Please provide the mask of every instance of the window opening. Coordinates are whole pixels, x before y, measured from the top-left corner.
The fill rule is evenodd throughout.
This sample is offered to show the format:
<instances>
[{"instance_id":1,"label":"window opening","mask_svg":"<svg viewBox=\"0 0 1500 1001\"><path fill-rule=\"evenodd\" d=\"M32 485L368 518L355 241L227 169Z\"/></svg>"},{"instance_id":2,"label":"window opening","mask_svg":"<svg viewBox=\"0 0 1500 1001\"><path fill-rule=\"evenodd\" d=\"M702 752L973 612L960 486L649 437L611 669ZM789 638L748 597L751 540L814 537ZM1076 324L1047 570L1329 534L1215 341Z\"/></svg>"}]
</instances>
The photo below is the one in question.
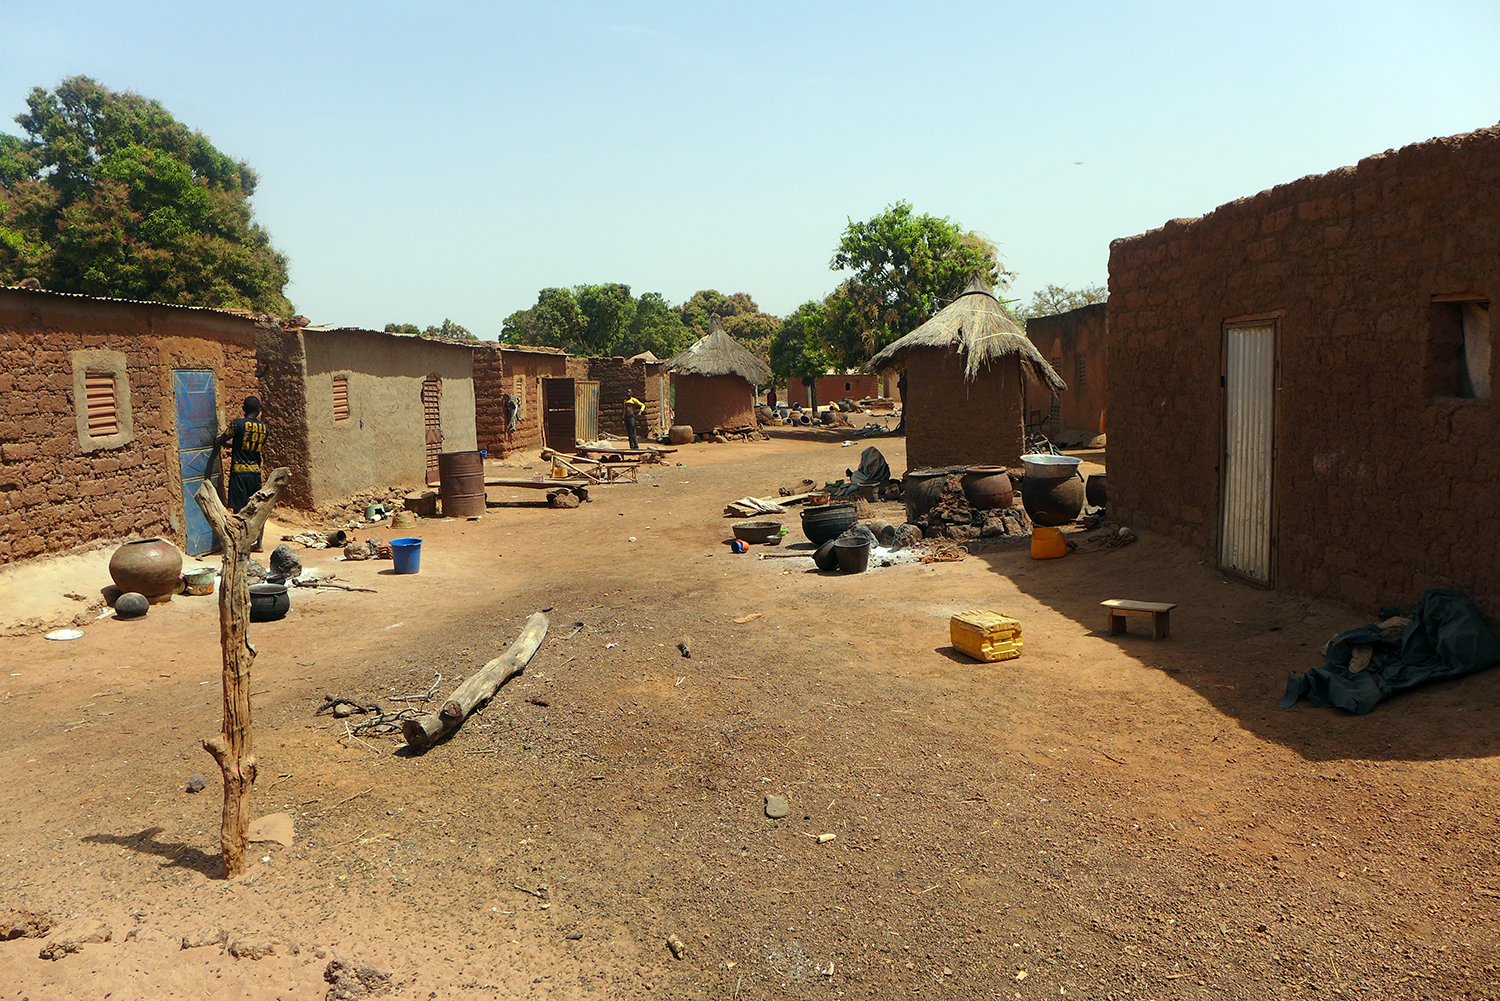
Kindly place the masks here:
<instances>
[{"instance_id":1,"label":"window opening","mask_svg":"<svg viewBox=\"0 0 1500 1001\"><path fill-rule=\"evenodd\" d=\"M333 418L336 422L348 420L350 416L350 410L348 390L348 378L343 376L334 376L333 381Z\"/></svg>"},{"instance_id":2,"label":"window opening","mask_svg":"<svg viewBox=\"0 0 1500 1001\"><path fill-rule=\"evenodd\" d=\"M90 374L85 376L86 414L90 438L108 437L119 433L116 381L113 374Z\"/></svg>"}]
</instances>

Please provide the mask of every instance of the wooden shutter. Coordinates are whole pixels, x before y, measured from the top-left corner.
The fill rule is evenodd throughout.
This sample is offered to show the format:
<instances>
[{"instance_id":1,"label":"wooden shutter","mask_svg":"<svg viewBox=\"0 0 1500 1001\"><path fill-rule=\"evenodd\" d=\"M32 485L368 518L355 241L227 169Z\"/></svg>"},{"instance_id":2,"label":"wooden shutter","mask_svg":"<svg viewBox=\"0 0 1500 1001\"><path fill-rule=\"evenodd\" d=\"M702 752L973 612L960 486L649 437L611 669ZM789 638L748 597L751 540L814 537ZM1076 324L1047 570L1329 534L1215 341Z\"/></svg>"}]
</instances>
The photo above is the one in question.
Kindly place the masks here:
<instances>
[{"instance_id":1,"label":"wooden shutter","mask_svg":"<svg viewBox=\"0 0 1500 1001\"><path fill-rule=\"evenodd\" d=\"M119 432L115 376L111 374L89 374L85 376L86 407L89 435L95 438L111 436Z\"/></svg>"},{"instance_id":2,"label":"wooden shutter","mask_svg":"<svg viewBox=\"0 0 1500 1001\"><path fill-rule=\"evenodd\" d=\"M1075 370L1075 390L1084 390L1087 386L1087 368L1085 356L1079 354L1076 359Z\"/></svg>"},{"instance_id":3,"label":"wooden shutter","mask_svg":"<svg viewBox=\"0 0 1500 1001\"><path fill-rule=\"evenodd\" d=\"M343 376L334 376L333 381L333 416L335 421L344 421L350 419L350 410L348 390L348 378Z\"/></svg>"},{"instance_id":4,"label":"wooden shutter","mask_svg":"<svg viewBox=\"0 0 1500 1001\"><path fill-rule=\"evenodd\" d=\"M424 380L421 393L424 416L426 451L427 478L430 483L437 471L439 455L442 449L442 435L440 415L441 382L438 377L430 377Z\"/></svg>"}]
</instances>

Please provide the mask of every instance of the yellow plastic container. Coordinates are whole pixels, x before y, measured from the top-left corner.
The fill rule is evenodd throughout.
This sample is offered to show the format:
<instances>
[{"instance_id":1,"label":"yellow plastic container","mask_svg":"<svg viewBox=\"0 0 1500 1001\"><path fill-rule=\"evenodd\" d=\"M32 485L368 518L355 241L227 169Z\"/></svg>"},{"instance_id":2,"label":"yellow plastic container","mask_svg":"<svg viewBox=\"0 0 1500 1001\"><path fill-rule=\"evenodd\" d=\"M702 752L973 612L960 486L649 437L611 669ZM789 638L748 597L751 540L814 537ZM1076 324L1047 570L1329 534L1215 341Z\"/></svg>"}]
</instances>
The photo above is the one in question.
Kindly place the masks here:
<instances>
[{"instance_id":1,"label":"yellow plastic container","mask_svg":"<svg viewBox=\"0 0 1500 1001\"><path fill-rule=\"evenodd\" d=\"M1066 542L1061 532L1055 528L1037 525L1033 527L1033 534L1031 546L1031 557L1038 560L1059 558L1065 556L1067 552Z\"/></svg>"},{"instance_id":2,"label":"yellow plastic container","mask_svg":"<svg viewBox=\"0 0 1500 1001\"><path fill-rule=\"evenodd\" d=\"M992 611L975 609L953 615L950 621L950 639L954 648L975 659L986 662L996 662L1018 658L1022 651L1022 633L1019 621Z\"/></svg>"}]
</instances>

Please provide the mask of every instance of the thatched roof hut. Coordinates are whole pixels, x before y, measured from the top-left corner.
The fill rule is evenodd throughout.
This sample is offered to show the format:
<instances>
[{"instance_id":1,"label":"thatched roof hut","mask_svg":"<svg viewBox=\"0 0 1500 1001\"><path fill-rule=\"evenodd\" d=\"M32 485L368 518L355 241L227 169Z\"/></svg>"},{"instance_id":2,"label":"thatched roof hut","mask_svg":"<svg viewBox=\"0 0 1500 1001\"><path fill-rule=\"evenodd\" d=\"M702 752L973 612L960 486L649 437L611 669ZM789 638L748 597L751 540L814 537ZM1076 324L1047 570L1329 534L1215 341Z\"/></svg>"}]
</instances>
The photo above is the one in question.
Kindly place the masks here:
<instances>
[{"instance_id":1,"label":"thatched roof hut","mask_svg":"<svg viewBox=\"0 0 1500 1001\"><path fill-rule=\"evenodd\" d=\"M894 342L873 357L867 366L876 373L905 364L912 350L923 348L953 349L965 359L965 380L972 383L984 369L1009 356L1018 356L1023 372L1034 381L1057 392L1066 390L1066 384L1011 318L983 280L977 275L960 295L917 329Z\"/></svg>"},{"instance_id":2,"label":"thatched roof hut","mask_svg":"<svg viewBox=\"0 0 1500 1001\"><path fill-rule=\"evenodd\" d=\"M752 354L724 331L720 318L716 314L711 317L709 333L668 362L668 370L675 375L687 375L708 377L737 376L757 387L770 381L771 373L769 366Z\"/></svg>"},{"instance_id":3,"label":"thatched roof hut","mask_svg":"<svg viewBox=\"0 0 1500 1001\"><path fill-rule=\"evenodd\" d=\"M960 296L919 327L873 357L868 368L877 372L905 366L903 402L908 464L912 468L979 464L1017 466L1025 444L1025 380L1031 379L1055 394L1066 389L1066 384L1005 311L983 280L976 277Z\"/></svg>"},{"instance_id":4,"label":"thatched roof hut","mask_svg":"<svg viewBox=\"0 0 1500 1001\"><path fill-rule=\"evenodd\" d=\"M770 381L771 373L768 365L753 355L724 331L719 317L714 315L707 335L666 363L672 379L674 421L691 426L700 434L716 428L728 430L757 426L755 408L757 387Z\"/></svg>"}]
</instances>

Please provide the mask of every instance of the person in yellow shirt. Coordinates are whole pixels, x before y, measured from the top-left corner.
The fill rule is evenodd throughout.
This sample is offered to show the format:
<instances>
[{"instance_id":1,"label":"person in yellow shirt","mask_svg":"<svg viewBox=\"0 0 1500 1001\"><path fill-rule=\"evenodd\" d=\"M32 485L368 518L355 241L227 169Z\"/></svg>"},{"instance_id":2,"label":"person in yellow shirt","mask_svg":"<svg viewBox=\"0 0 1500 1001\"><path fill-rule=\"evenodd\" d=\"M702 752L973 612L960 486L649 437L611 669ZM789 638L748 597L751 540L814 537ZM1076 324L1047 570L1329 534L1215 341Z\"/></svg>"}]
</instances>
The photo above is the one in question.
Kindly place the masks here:
<instances>
[{"instance_id":1,"label":"person in yellow shirt","mask_svg":"<svg viewBox=\"0 0 1500 1001\"><path fill-rule=\"evenodd\" d=\"M637 419L645 410L645 404L633 396L624 401L624 416L627 433L631 449L639 449L637 433Z\"/></svg>"}]
</instances>

